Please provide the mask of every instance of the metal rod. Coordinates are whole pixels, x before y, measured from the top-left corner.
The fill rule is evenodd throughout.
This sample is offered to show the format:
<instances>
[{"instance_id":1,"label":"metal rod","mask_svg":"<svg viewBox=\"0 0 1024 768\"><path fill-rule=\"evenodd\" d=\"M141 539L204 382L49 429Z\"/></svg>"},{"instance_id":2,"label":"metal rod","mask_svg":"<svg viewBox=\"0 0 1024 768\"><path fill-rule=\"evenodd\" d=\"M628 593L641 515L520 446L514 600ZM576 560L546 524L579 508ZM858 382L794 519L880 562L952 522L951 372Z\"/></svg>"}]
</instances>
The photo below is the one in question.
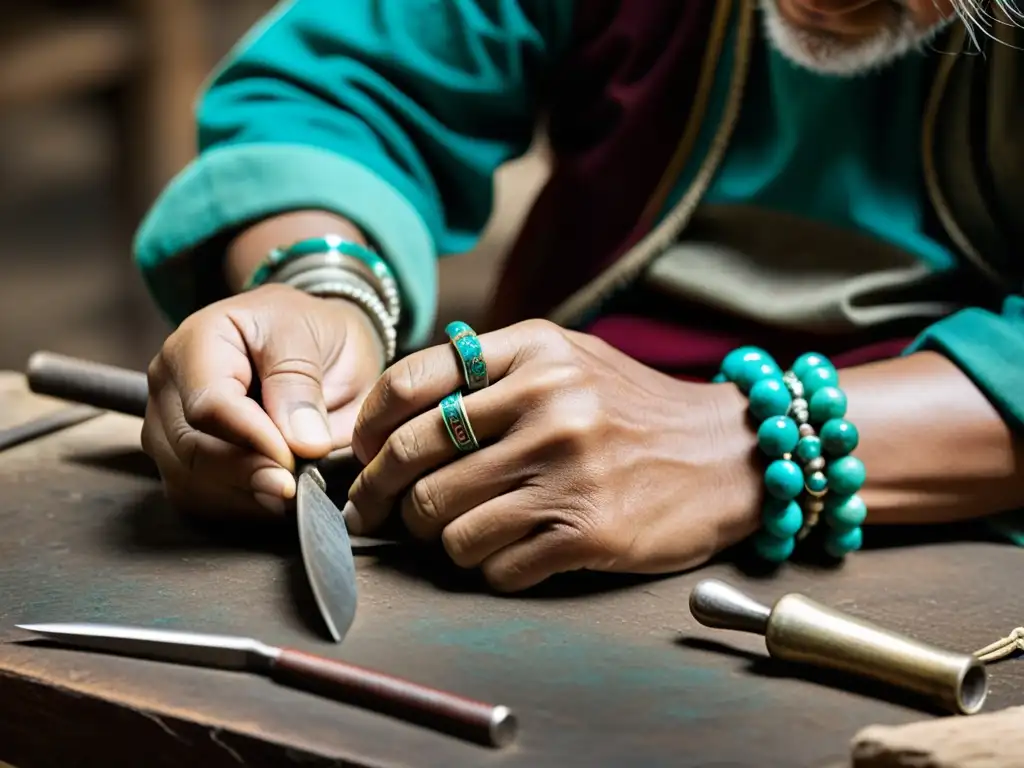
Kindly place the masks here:
<instances>
[{"instance_id":1,"label":"metal rod","mask_svg":"<svg viewBox=\"0 0 1024 768\"><path fill-rule=\"evenodd\" d=\"M143 373L48 352L42 351L32 355L27 363L26 372L29 388L34 393L62 399L102 409L140 417L144 417L148 398L147 376Z\"/></svg>"},{"instance_id":2,"label":"metal rod","mask_svg":"<svg viewBox=\"0 0 1024 768\"><path fill-rule=\"evenodd\" d=\"M5 429L0 430L0 451L40 438L58 431L72 427L102 415L103 411L87 406L72 406L35 418L25 423Z\"/></svg>"}]
</instances>

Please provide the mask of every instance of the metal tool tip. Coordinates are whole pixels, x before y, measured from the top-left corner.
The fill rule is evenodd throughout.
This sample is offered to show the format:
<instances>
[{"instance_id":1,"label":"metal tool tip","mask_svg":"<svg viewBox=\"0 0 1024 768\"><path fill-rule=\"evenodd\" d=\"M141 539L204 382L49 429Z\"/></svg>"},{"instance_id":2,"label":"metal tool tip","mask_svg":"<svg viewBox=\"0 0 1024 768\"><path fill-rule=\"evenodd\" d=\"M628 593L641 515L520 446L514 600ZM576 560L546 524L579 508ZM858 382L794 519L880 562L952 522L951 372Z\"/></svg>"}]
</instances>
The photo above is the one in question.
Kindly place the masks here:
<instances>
[{"instance_id":1,"label":"metal tool tip","mask_svg":"<svg viewBox=\"0 0 1024 768\"><path fill-rule=\"evenodd\" d=\"M504 747L513 741L517 733L518 727L517 719L508 707L498 705L492 709L489 727L490 742L496 747Z\"/></svg>"},{"instance_id":2,"label":"metal tool tip","mask_svg":"<svg viewBox=\"0 0 1024 768\"><path fill-rule=\"evenodd\" d=\"M706 579L698 583L690 593L689 606L692 615L700 624L712 628L728 629L763 634L766 630L771 611L769 607L755 601L735 588L717 579Z\"/></svg>"}]
</instances>

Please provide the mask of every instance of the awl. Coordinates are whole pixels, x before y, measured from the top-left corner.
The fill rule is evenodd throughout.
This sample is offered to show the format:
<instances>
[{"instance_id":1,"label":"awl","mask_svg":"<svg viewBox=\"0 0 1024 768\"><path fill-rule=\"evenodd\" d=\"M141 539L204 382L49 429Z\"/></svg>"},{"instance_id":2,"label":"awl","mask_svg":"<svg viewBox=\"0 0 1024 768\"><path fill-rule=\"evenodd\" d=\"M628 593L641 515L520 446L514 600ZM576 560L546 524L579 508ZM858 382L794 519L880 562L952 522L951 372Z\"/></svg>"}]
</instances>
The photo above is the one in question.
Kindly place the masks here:
<instances>
[{"instance_id":1,"label":"awl","mask_svg":"<svg viewBox=\"0 0 1024 768\"><path fill-rule=\"evenodd\" d=\"M493 747L505 746L514 739L517 729L517 720L507 707L491 705L423 686L360 667L295 650L270 646L252 638L87 623L19 624L22 629L66 646L168 662L260 673L288 686L305 690L369 709L470 741Z\"/></svg>"}]
</instances>

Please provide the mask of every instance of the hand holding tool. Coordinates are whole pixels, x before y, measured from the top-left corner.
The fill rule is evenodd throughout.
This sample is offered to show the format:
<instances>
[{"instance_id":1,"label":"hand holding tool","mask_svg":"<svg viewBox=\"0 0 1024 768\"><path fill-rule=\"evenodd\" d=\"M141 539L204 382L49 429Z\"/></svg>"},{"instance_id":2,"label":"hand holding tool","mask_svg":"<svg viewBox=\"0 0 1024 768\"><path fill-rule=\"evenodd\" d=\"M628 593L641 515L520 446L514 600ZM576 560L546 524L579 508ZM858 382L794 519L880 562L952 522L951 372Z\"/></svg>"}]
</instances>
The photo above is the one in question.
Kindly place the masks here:
<instances>
[{"instance_id":1,"label":"hand holding tool","mask_svg":"<svg viewBox=\"0 0 1024 768\"><path fill-rule=\"evenodd\" d=\"M341 513L326 493L326 485L316 462L304 462L297 469L296 519L304 566L317 604L332 639L340 643L353 622L357 604L356 576L351 541ZM144 417L148 398L148 384L145 374L46 352L36 352L27 364L27 380L33 392L140 417ZM390 543L382 540L361 538L356 542L365 548ZM341 456L331 460L347 460L342 451Z\"/></svg>"},{"instance_id":2,"label":"hand holding tool","mask_svg":"<svg viewBox=\"0 0 1024 768\"><path fill-rule=\"evenodd\" d=\"M85 623L17 625L22 629L67 646L169 662L264 674L278 682L372 710L487 746L503 747L515 739L517 720L508 707L491 705L423 686L360 667L295 650L270 646L252 638Z\"/></svg>"},{"instance_id":3,"label":"hand holding tool","mask_svg":"<svg viewBox=\"0 0 1024 768\"><path fill-rule=\"evenodd\" d=\"M987 695L987 673L981 661L970 654L956 653L925 644L819 604L799 594L786 594L771 607L760 604L738 590L718 580L700 581L691 592L689 604L693 617L704 626L764 635L769 655L783 660L814 665L869 678L919 694L955 713L974 714L981 710Z\"/></svg>"}]
</instances>

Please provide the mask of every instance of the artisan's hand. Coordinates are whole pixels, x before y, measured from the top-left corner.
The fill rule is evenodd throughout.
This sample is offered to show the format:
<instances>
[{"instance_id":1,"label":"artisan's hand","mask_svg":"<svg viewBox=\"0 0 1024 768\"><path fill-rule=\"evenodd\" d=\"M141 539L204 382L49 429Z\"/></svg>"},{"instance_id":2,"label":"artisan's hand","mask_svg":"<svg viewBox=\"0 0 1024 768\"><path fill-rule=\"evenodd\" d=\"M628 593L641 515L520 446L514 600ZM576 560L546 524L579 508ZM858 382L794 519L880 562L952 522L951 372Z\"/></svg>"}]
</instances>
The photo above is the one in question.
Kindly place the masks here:
<instances>
[{"instance_id":1,"label":"artisan's hand","mask_svg":"<svg viewBox=\"0 0 1024 768\"><path fill-rule=\"evenodd\" d=\"M183 510L219 514L282 512L295 491L294 458L318 458L350 444L354 421L363 398L383 368L383 346L368 317L355 305L343 300L316 298L289 287L272 285L220 301L193 314L170 336L149 368L149 400L142 436L143 448L157 463L170 501ZM251 395L258 390L262 406Z\"/></svg>"},{"instance_id":2,"label":"artisan's hand","mask_svg":"<svg viewBox=\"0 0 1024 768\"><path fill-rule=\"evenodd\" d=\"M466 411L482 449L461 456L456 453L436 407L439 400L463 384L461 369L451 345L432 348L405 358L387 370L367 397L356 424L353 448L366 466L352 488L346 517L353 533L370 532L398 505L410 533L425 540L440 537L452 561L465 568L479 567L496 590L515 591L535 585L555 573L580 569L644 573L669 572L695 566L757 529L760 475L754 454L755 438L745 420L745 400L734 387L679 382L641 365L593 337L563 330L545 321L530 321L479 337L493 384L465 397Z\"/></svg>"}]
</instances>

